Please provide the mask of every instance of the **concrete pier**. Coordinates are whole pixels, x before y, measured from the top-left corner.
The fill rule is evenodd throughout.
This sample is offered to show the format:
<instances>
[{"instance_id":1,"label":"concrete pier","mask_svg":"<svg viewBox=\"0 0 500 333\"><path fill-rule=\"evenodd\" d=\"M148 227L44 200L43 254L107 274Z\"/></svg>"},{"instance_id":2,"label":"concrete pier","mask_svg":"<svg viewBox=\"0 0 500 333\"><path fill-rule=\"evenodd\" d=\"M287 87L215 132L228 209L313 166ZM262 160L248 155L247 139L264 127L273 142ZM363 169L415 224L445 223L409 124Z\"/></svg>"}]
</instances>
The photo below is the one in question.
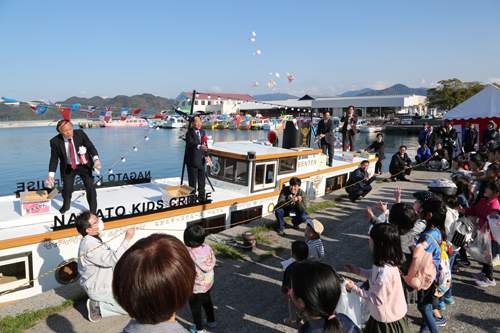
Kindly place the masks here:
<instances>
[{"instance_id":1,"label":"concrete pier","mask_svg":"<svg viewBox=\"0 0 500 333\"><path fill-rule=\"evenodd\" d=\"M271 244L257 242L257 251L248 253L247 259L239 260L218 257L215 269L215 283L211 290L217 321L217 329L206 329L210 332L297 332L297 328L286 327L282 320L288 316L288 305L283 299L281 288L283 272L280 262L290 258L290 244L296 240L304 240L304 223L299 230L286 229L286 234L281 236L272 231L261 233ZM393 189L398 186L402 188L402 201L413 206L415 200L412 194L419 190L425 190L431 181L438 178L448 178L450 173L414 170L409 178L412 182L374 182L372 191L366 198L355 203L345 199L336 202L334 207L319 210L309 215L321 222L325 228L321 236L325 249L325 261L333 265L341 275L362 283L365 279L346 272L343 264L352 263L366 269L371 268L372 263L368 232L370 224L362 211L369 205L376 215L381 214L374 207L374 203L380 201L389 202L389 210L394 202ZM500 287L478 288L470 274L479 272L482 268L479 263L471 258L472 266L453 274L453 296L456 304L449 305L440 313L447 319L447 325L443 332L472 332L477 333L498 332L500 307ZM99 323L88 322L85 302L80 302L69 309L41 320L27 332L120 332L130 319L127 315L103 318ZM77 282L0 308L0 317L19 314L26 310L37 310L60 304L70 297L83 292ZM217 239L226 241L255 227L275 219L273 214L250 223L231 228L215 235ZM408 306L407 316L412 332L418 332L421 316L416 305L412 304ZM192 316L188 306L176 314L176 320L187 329L192 325ZM333 199L341 194L345 194L345 190L340 190L314 200L313 204ZM286 249L265 257L259 256L282 247ZM494 268L494 276L498 278L500 265ZM144 236L138 231L135 237L139 239ZM213 236L208 236L207 243L214 240Z\"/></svg>"},{"instance_id":2,"label":"concrete pier","mask_svg":"<svg viewBox=\"0 0 500 333\"><path fill-rule=\"evenodd\" d=\"M33 121L4 121L0 122L0 128L12 128L31 127L41 127L52 126L56 126L58 120L37 120Z\"/></svg>"}]
</instances>

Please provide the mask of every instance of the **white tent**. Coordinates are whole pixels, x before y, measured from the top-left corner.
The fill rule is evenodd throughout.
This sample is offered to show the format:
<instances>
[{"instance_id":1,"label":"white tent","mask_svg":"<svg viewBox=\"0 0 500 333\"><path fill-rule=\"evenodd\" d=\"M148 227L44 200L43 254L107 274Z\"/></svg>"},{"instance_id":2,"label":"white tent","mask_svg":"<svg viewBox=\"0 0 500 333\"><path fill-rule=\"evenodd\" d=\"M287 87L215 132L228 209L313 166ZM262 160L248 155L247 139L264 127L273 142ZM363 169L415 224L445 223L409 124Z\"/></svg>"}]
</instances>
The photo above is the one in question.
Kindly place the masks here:
<instances>
[{"instance_id":1,"label":"white tent","mask_svg":"<svg viewBox=\"0 0 500 333\"><path fill-rule=\"evenodd\" d=\"M500 118L500 88L493 85L489 85L481 91L446 113L444 117L448 120L472 119L483 118Z\"/></svg>"}]
</instances>

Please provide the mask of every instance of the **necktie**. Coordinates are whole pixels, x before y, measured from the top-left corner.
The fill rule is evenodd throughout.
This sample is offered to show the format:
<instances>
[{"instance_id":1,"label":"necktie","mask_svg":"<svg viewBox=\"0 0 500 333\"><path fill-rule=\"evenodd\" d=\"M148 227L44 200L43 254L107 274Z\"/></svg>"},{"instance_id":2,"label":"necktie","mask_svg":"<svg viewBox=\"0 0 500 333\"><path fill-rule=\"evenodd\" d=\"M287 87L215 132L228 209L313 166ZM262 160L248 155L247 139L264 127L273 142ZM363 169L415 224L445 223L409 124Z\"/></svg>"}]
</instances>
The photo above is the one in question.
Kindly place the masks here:
<instances>
[{"instance_id":1,"label":"necktie","mask_svg":"<svg viewBox=\"0 0 500 333\"><path fill-rule=\"evenodd\" d=\"M200 132L198 131L195 132L197 133L199 139L200 145L201 143L201 139Z\"/></svg>"},{"instance_id":2,"label":"necktie","mask_svg":"<svg viewBox=\"0 0 500 333\"><path fill-rule=\"evenodd\" d=\"M71 162L71 166L74 171L76 168L76 158L74 150L74 148L73 144L72 139L68 139L70 148Z\"/></svg>"}]
</instances>

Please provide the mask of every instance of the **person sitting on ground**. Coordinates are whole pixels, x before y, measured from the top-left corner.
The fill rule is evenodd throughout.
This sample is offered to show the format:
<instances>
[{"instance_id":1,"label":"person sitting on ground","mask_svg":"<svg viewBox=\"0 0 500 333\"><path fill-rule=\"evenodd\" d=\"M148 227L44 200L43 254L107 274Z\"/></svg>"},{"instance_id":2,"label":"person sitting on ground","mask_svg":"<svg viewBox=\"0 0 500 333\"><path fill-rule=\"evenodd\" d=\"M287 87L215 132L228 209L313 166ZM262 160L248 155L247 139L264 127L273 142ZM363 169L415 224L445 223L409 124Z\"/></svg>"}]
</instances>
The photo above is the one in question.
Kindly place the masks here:
<instances>
[{"instance_id":1,"label":"person sitting on ground","mask_svg":"<svg viewBox=\"0 0 500 333\"><path fill-rule=\"evenodd\" d=\"M291 286L291 282L293 271L297 264L307 260L308 256L308 246L305 242L301 241L294 241L291 246L291 257L296 260L289 265L288 265L284 273L281 290L284 296L284 300L288 302L289 316L284 319L284 323L289 326L293 327L297 327L297 319L303 320L301 319L305 317L304 313L295 305L290 296Z\"/></svg>"},{"instance_id":2,"label":"person sitting on ground","mask_svg":"<svg viewBox=\"0 0 500 333\"><path fill-rule=\"evenodd\" d=\"M308 258L320 259L324 257L324 249L323 244L320 238L320 236L324 229L322 223L315 219L308 219L304 235L307 241L306 242L309 249L308 254L309 252Z\"/></svg>"},{"instance_id":3,"label":"person sitting on ground","mask_svg":"<svg viewBox=\"0 0 500 333\"><path fill-rule=\"evenodd\" d=\"M385 153L385 141L383 141L383 135L382 133L378 133L376 137L378 139L372 143L369 147L367 147L366 151L369 152L372 150L376 153L378 157L378 161L376 162L375 169L375 173L378 174L382 174L384 169L384 162L386 158Z\"/></svg>"},{"instance_id":4,"label":"person sitting on ground","mask_svg":"<svg viewBox=\"0 0 500 333\"><path fill-rule=\"evenodd\" d=\"M190 326L190 332L194 333L198 332L203 333L207 332L203 328L203 324L211 328L216 328L214 309L210 294L210 290L213 285L214 279L214 270L216 258L210 246L204 244L206 233L204 229L199 225L190 225L185 229L183 237L185 246L190 247L189 252L196 266L196 276L193 294L189 301L190 307L195 325ZM207 319L203 319L202 312L202 306L205 311Z\"/></svg>"},{"instance_id":5,"label":"person sitting on ground","mask_svg":"<svg viewBox=\"0 0 500 333\"><path fill-rule=\"evenodd\" d=\"M365 197L372 189L371 183L376 179L377 174L370 178L368 173L369 163L368 159L361 162L360 167L353 172L350 176L346 184L346 188L345 189L348 194L351 201L355 202L361 197Z\"/></svg>"},{"instance_id":6,"label":"person sitting on ground","mask_svg":"<svg viewBox=\"0 0 500 333\"><path fill-rule=\"evenodd\" d=\"M430 149L428 148L426 144L424 144L422 145L417 150L417 154L415 157L417 164L420 164L432 157Z\"/></svg>"},{"instance_id":7,"label":"person sitting on ground","mask_svg":"<svg viewBox=\"0 0 500 333\"><path fill-rule=\"evenodd\" d=\"M121 244L116 250L112 250L108 244L103 242L99 235L104 229L104 224L97 216L88 211L83 211L76 217L75 222L76 229L82 236L78 252L78 256L83 256L78 261L78 268L80 275L80 284L90 298L87 300L88 318L91 322L97 322L103 317L126 314L128 313L118 305L112 294L112 287L113 269L120 258L130 246L130 241L135 236L135 231L132 227L125 233L125 237Z\"/></svg>"},{"instance_id":8,"label":"person sitting on ground","mask_svg":"<svg viewBox=\"0 0 500 333\"><path fill-rule=\"evenodd\" d=\"M400 146L399 151L393 155L389 168L389 172L391 173L391 180L395 182L396 180L411 181L405 177L405 174L409 176L411 172L412 164L411 160L406 153L407 147L403 145L404 146Z\"/></svg>"},{"instance_id":9,"label":"person sitting on ground","mask_svg":"<svg viewBox=\"0 0 500 333\"><path fill-rule=\"evenodd\" d=\"M341 281L335 269L329 264L324 262L313 260L307 260L301 263L298 263L294 269L292 276L292 285L291 297L295 305L306 314L307 320L299 329L297 333L361 333L361 329L345 314L335 312L342 293L341 285Z\"/></svg>"},{"instance_id":10,"label":"person sitting on ground","mask_svg":"<svg viewBox=\"0 0 500 333\"><path fill-rule=\"evenodd\" d=\"M431 167L435 168L444 172L446 171L449 166L448 157L448 152L442 145L440 142L436 144L436 148L437 148L434 154L433 158L430 162Z\"/></svg>"},{"instance_id":11,"label":"person sitting on ground","mask_svg":"<svg viewBox=\"0 0 500 333\"><path fill-rule=\"evenodd\" d=\"M176 312L183 309L192 295L196 274L195 265L185 245L174 236L165 234L153 234L137 241L122 257L118 262L113 273L113 293L117 301L127 312L132 319L121 333L182 332L188 333L176 320Z\"/></svg>"},{"instance_id":12,"label":"person sitting on ground","mask_svg":"<svg viewBox=\"0 0 500 333\"><path fill-rule=\"evenodd\" d=\"M276 207L280 207L275 210L275 215L279 223L279 233L284 234L285 225L284 218L288 216L292 217L293 228L298 229L300 224L307 220L307 200L305 196L305 192L300 188L301 184L301 180L295 176L290 179L290 185L287 187L283 187L280 193Z\"/></svg>"},{"instance_id":13,"label":"person sitting on ground","mask_svg":"<svg viewBox=\"0 0 500 333\"><path fill-rule=\"evenodd\" d=\"M397 228L391 224L382 223L373 226L370 232L370 238L369 243L372 251L373 265L371 270L362 269L352 264L345 264L344 266L347 272L356 274L362 277L370 279L370 290L368 291L357 287L351 279L343 278L344 281L349 281L345 284L346 289L368 301L370 316L364 330L366 332L410 332L409 324L406 317L407 309L401 279L398 268L401 264L403 259L403 255L399 233Z\"/></svg>"}]
</instances>

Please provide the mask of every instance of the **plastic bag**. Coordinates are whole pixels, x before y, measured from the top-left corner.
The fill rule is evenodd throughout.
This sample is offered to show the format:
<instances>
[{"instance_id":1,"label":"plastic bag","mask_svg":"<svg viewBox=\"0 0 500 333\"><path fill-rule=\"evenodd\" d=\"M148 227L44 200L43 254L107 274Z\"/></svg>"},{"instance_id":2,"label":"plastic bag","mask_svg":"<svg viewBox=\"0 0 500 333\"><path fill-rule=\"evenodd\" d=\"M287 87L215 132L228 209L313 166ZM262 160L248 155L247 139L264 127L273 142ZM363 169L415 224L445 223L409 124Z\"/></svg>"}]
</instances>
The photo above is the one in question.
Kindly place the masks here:
<instances>
[{"instance_id":1,"label":"plastic bag","mask_svg":"<svg viewBox=\"0 0 500 333\"><path fill-rule=\"evenodd\" d=\"M488 216L488 221L491 233L491 234L496 241L500 244L500 218L495 219Z\"/></svg>"},{"instance_id":2,"label":"plastic bag","mask_svg":"<svg viewBox=\"0 0 500 333\"><path fill-rule=\"evenodd\" d=\"M342 292L338 303L336 309L336 313L341 313L346 315L359 327L367 321L369 317L369 311L368 302L364 300L360 297L353 293L347 292L346 287L347 281L344 281L341 287ZM358 287L363 283L357 283Z\"/></svg>"},{"instance_id":3,"label":"plastic bag","mask_svg":"<svg viewBox=\"0 0 500 333\"><path fill-rule=\"evenodd\" d=\"M492 249L491 244L490 231L486 222L481 229L477 233L476 237L472 243L469 247L469 252L476 261L487 264L492 264Z\"/></svg>"}]
</instances>

